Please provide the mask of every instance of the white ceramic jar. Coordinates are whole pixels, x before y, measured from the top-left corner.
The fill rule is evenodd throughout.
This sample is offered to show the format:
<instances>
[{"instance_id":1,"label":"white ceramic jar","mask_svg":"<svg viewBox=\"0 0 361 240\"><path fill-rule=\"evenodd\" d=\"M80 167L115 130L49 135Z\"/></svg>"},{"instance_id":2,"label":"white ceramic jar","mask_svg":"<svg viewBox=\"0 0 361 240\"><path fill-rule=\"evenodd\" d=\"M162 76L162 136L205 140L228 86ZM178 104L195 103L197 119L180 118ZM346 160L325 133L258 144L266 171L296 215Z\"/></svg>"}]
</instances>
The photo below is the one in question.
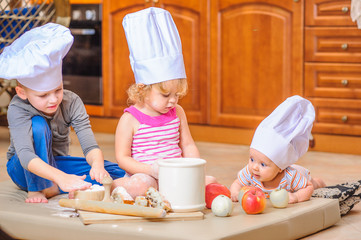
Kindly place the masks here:
<instances>
[{"instance_id":1,"label":"white ceramic jar","mask_svg":"<svg viewBox=\"0 0 361 240\"><path fill-rule=\"evenodd\" d=\"M159 192L169 201L174 212L192 212L202 210L205 208L205 167L206 161L198 158L175 158L173 159L166 159L158 160L159 168Z\"/></svg>"}]
</instances>

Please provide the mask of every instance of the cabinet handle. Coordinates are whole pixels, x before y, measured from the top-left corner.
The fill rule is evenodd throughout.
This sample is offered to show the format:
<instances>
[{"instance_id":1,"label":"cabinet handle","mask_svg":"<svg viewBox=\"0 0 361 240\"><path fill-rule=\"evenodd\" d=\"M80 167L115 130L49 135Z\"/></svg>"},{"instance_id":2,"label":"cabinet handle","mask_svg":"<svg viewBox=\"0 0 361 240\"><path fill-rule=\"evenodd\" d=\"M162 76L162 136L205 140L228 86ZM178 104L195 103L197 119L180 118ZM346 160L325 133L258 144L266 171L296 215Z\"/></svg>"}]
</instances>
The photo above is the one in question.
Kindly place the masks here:
<instances>
[{"instance_id":1,"label":"cabinet handle","mask_svg":"<svg viewBox=\"0 0 361 240\"><path fill-rule=\"evenodd\" d=\"M342 11L343 13L347 13L349 10L349 8L345 6L343 8L342 6Z\"/></svg>"},{"instance_id":2,"label":"cabinet handle","mask_svg":"<svg viewBox=\"0 0 361 240\"><path fill-rule=\"evenodd\" d=\"M292 0L295 2L299 2L299 0Z\"/></svg>"},{"instance_id":3,"label":"cabinet handle","mask_svg":"<svg viewBox=\"0 0 361 240\"><path fill-rule=\"evenodd\" d=\"M341 49L346 50L348 49L348 45L349 44L345 43L341 45Z\"/></svg>"},{"instance_id":4,"label":"cabinet handle","mask_svg":"<svg viewBox=\"0 0 361 240\"><path fill-rule=\"evenodd\" d=\"M151 1L149 0L145 0L145 3L149 3Z\"/></svg>"},{"instance_id":5,"label":"cabinet handle","mask_svg":"<svg viewBox=\"0 0 361 240\"><path fill-rule=\"evenodd\" d=\"M341 83L343 86L347 86L349 82L348 81L347 79L343 79L342 81L341 79Z\"/></svg>"},{"instance_id":6,"label":"cabinet handle","mask_svg":"<svg viewBox=\"0 0 361 240\"><path fill-rule=\"evenodd\" d=\"M158 3L159 0L153 0L154 3Z\"/></svg>"},{"instance_id":7,"label":"cabinet handle","mask_svg":"<svg viewBox=\"0 0 361 240\"><path fill-rule=\"evenodd\" d=\"M343 123L347 122L348 118L345 114L344 116L341 117L342 122L345 122Z\"/></svg>"}]
</instances>

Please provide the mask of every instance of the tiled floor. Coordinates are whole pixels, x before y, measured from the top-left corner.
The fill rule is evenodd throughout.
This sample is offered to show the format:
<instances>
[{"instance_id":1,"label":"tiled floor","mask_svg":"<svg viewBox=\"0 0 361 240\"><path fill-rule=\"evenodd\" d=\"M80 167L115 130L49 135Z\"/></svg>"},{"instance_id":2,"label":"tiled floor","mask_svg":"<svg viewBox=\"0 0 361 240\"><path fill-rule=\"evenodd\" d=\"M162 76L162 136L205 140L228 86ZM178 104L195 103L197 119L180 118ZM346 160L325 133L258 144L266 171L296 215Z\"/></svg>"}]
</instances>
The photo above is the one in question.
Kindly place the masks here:
<instances>
[{"instance_id":1,"label":"tiled floor","mask_svg":"<svg viewBox=\"0 0 361 240\"><path fill-rule=\"evenodd\" d=\"M332 185L348 181L356 181L361 179L361 156L357 155L352 155L336 154L316 152L309 152L297 163L311 170L312 175L323 178L327 185ZM207 160L207 174L217 177L219 182L228 186L232 183L236 176L237 171L247 163L248 159L248 146L201 142L196 142L201 153L201 157ZM330 240L335 239L361 239L361 202L348 214L341 219L337 224L330 228L309 236L303 239L326 239ZM4 181L9 179L6 170L6 153L9 142L9 135L6 127L0 127L0 181ZM114 161L114 136L110 134L97 133L96 137L100 146L104 153L106 159ZM72 144L70 150L70 154L74 156L81 156L82 152L76 138L75 134L71 134Z\"/></svg>"}]
</instances>

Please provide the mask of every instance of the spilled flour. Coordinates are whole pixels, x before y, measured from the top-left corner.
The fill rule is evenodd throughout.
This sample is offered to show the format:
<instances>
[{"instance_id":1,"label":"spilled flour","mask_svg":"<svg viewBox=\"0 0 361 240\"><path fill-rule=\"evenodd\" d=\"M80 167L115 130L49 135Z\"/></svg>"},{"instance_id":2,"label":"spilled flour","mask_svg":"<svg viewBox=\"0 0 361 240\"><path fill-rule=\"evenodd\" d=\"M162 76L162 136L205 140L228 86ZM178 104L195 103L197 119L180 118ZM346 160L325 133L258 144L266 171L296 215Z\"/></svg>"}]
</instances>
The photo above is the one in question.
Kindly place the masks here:
<instances>
[{"instance_id":1,"label":"spilled flour","mask_svg":"<svg viewBox=\"0 0 361 240\"><path fill-rule=\"evenodd\" d=\"M61 207L58 202L59 202L60 199L68 199L68 194L62 194L51 198L48 201L48 203L41 203L40 206L46 208L48 208L52 210L52 216L58 216L68 218L74 217L78 217L79 215L76 211L76 210L71 208Z\"/></svg>"},{"instance_id":2,"label":"spilled flour","mask_svg":"<svg viewBox=\"0 0 361 240\"><path fill-rule=\"evenodd\" d=\"M76 209L63 207L59 205L59 200L62 199L68 199L68 194L62 194L51 198L48 201L48 203L41 203L41 207L48 208L52 209L52 216L57 216L69 218L72 217L79 217L79 214L74 210ZM87 191L104 191L104 187L96 184L94 184L88 189L83 191L89 192Z\"/></svg>"}]
</instances>

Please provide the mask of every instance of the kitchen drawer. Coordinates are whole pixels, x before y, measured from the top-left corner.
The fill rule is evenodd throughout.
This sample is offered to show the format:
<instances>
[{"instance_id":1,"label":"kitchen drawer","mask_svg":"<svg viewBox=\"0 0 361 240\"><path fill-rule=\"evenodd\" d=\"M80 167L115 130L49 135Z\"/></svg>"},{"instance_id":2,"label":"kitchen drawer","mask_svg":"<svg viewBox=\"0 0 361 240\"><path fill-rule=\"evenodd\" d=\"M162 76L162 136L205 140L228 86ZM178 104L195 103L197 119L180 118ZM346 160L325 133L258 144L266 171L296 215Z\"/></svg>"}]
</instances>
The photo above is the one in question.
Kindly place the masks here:
<instances>
[{"instance_id":1,"label":"kitchen drawer","mask_svg":"<svg viewBox=\"0 0 361 240\"><path fill-rule=\"evenodd\" d=\"M334 98L357 99L361 99L361 64L353 64L331 63L305 63L305 97L319 97Z\"/></svg>"},{"instance_id":2,"label":"kitchen drawer","mask_svg":"<svg viewBox=\"0 0 361 240\"><path fill-rule=\"evenodd\" d=\"M351 0L340 0L336 1L324 0L305 0L305 22L306 26L356 26L356 22L352 22L350 15L351 4Z\"/></svg>"},{"instance_id":3,"label":"kitchen drawer","mask_svg":"<svg viewBox=\"0 0 361 240\"><path fill-rule=\"evenodd\" d=\"M349 135L361 135L361 100L328 99L312 98L308 98L313 104L315 108L316 114L316 119L314 123L313 132L316 133L334 134Z\"/></svg>"},{"instance_id":4,"label":"kitchen drawer","mask_svg":"<svg viewBox=\"0 0 361 240\"><path fill-rule=\"evenodd\" d=\"M305 61L337 62L361 63L361 30L354 28L341 27L329 28L317 28L319 27L311 28L307 27L305 30Z\"/></svg>"}]
</instances>

